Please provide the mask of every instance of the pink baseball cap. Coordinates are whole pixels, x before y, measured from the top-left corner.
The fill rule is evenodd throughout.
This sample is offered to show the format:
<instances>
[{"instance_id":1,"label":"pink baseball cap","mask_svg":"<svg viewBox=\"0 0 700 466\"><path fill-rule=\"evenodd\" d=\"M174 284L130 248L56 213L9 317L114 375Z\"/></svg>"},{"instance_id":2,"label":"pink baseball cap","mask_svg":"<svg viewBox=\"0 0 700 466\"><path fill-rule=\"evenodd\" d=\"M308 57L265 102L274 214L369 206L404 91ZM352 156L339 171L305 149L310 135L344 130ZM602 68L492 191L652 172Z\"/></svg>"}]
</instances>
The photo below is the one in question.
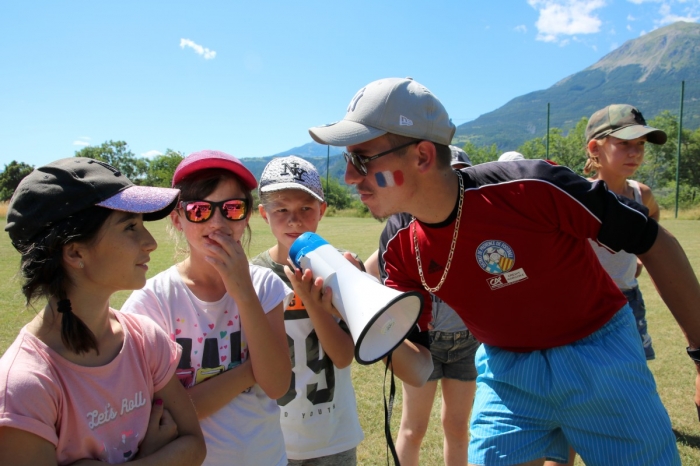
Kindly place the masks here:
<instances>
[{"instance_id":1,"label":"pink baseball cap","mask_svg":"<svg viewBox=\"0 0 700 466\"><path fill-rule=\"evenodd\" d=\"M223 169L231 172L239 178L247 189L254 190L257 186L257 182L254 176L242 163L238 158L220 151L210 150L202 150L189 155L182 160L174 172L172 183L173 187L188 176L196 172L207 169L216 168Z\"/></svg>"}]
</instances>

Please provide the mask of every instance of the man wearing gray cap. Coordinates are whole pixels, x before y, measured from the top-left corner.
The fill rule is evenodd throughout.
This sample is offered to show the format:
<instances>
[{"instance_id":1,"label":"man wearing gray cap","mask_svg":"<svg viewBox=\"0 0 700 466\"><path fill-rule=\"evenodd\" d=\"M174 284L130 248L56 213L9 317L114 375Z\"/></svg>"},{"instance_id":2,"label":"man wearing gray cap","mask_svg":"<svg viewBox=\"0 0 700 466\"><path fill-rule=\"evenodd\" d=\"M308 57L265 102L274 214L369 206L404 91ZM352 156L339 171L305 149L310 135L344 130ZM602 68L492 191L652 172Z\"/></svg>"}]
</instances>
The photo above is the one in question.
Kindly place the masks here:
<instances>
[{"instance_id":1,"label":"man wearing gray cap","mask_svg":"<svg viewBox=\"0 0 700 466\"><path fill-rule=\"evenodd\" d=\"M425 87L410 79L389 78L372 82L355 94L342 121L309 130L316 142L347 147L346 183L355 185L362 201L376 217L391 217L380 239L380 274L387 287L424 292L425 309L418 324L423 335L431 318L429 292L438 296L458 313L478 340L483 343L476 356L478 388L472 417L469 453L470 464L542 464L545 458L566 461L570 442L586 464L680 464L671 423L657 393L654 380L647 367L632 313L623 295L601 266L587 242L590 237L613 251L625 250L640 257L687 337L689 357L700 364L700 286L681 247L671 235L646 215L646 207L608 192L604 183L592 183L566 169L537 159L479 165L463 171L452 171L450 144L455 128L441 102ZM395 373L407 383L418 386L429 377L431 366L426 338L414 335L394 353Z\"/></svg>"}]
</instances>

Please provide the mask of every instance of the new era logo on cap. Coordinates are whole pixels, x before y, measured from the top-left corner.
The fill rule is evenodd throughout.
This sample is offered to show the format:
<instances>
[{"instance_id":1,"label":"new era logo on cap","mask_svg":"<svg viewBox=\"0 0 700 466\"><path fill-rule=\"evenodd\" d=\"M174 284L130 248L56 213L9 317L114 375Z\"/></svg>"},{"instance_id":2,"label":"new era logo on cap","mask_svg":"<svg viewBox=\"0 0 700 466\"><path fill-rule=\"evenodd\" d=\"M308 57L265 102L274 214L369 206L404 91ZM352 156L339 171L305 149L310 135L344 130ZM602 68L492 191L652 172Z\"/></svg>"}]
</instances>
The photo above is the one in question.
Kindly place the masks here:
<instances>
[{"instance_id":1,"label":"new era logo on cap","mask_svg":"<svg viewBox=\"0 0 700 466\"><path fill-rule=\"evenodd\" d=\"M400 115L399 121L399 125L402 126L411 126L413 125L413 121L406 117L402 115Z\"/></svg>"}]
</instances>

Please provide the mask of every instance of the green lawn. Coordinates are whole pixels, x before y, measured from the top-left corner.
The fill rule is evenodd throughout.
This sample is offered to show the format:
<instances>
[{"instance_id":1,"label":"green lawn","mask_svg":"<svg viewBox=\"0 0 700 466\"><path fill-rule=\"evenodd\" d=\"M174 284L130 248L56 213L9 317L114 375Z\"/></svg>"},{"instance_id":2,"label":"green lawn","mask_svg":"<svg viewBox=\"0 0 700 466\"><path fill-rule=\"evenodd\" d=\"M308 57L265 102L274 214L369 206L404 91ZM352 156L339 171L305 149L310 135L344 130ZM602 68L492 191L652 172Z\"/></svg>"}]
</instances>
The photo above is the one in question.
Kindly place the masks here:
<instances>
[{"instance_id":1,"label":"green lawn","mask_svg":"<svg viewBox=\"0 0 700 466\"><path fill-rule=\"evenodd\" d=\"M656 378L660 394L670 414L684 465L700 465L700 427L692 400L695 370L685 353L685 340L673 318L660 300L646 274L642 274L641 285L647 306L650 333L653 338L657 356L649 365ZM382 383L384 374L382 365L362 366L354 364L353 375L361 423L365 433L365 440L358 449L359 464L386 464L386 451L383 430ZM5 233L0 240L0 300L4 308L0 316L0 355L12 341L21 326L32 318L35 311L24 307L17 275L19 256L12 247ZM335 246L351 250L366 258L376 247L383 225L372 219L333 217L322 220L318 233ZM700 221L682 220L664 220L663 225L676 235L690 257L694 270L700 270ZM174 243L166 230L166 221L159 221L149 226L161 247L151 255L149 277L166 268L174 262ZM429 431L425 440L421 460L422 464L440 464L442 460L442 436L440 431L438 398L435 403ZM252 256L272 245L273 240L268 228L257 215L252 221L253 236L249 251ZM395 437L401 413L400 381L398 385L392 427ZM130 292L121 292L114 296L112 306L119 308Z\"/></svg>"}]
</instances>

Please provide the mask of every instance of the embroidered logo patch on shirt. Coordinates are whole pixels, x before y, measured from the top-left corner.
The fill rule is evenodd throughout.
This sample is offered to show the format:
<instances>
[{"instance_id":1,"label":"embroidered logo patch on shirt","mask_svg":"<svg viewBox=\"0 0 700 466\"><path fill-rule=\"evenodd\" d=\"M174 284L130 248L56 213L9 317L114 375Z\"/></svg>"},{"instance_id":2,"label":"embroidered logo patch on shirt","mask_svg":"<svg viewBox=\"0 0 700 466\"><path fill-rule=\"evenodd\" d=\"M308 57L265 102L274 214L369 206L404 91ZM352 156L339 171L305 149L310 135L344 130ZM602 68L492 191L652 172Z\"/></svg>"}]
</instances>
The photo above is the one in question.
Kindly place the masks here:
<instances>
[{"instance_id":1,"label":"embroidered logo patch on shirt","mask_svg":"<svg viewBox=\"0 0 700 466\"><path fill-rule=\"evenodd\" d=\"M513 250L507 243L497 240L488 240L481 243L478 247L476 253L476 260L480 267L486 272L497 277L488 277L487 282L492 290L504 287L524 280L528 278L523 269L512 270L515 264L515 255Z\"/></svg>"}]
</instances>

